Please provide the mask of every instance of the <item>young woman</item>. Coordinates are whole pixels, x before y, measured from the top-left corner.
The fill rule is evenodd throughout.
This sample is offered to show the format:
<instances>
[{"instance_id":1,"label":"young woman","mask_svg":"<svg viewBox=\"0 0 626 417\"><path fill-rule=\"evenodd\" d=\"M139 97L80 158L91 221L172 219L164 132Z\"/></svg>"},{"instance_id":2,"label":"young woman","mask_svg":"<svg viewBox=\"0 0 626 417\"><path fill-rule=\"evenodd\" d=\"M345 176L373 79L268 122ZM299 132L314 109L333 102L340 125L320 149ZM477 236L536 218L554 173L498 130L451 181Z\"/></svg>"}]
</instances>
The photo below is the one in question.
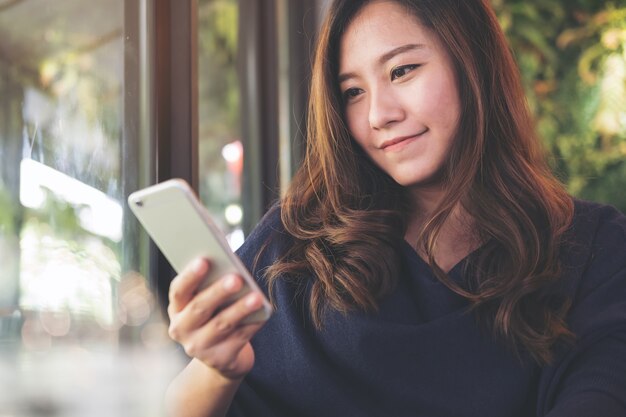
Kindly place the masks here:
<instances>
[{"instance_id":1,"label":"young woman","mask_svg":"<svg viewBox=\"0 0 626 417\"><path fill-rule=\"evenodd\" d=\"M198 294L194 291L211 263L200 259L172 282L170 294L170 334L194 358L170 387L167 401L174 416L521 416L626 416L626 218L614 209L570 198L548 170L526 105L515 63L487 0L337 0L332 4L319 38L312 78L306 158L285 197L265 217L238 253L275 304L275 313L266 323L240 325L242 319L260 306L260 294L254 294L221 311L220 304L243 284L238 276L229 276Z\"/></svg>"}]
</instances>

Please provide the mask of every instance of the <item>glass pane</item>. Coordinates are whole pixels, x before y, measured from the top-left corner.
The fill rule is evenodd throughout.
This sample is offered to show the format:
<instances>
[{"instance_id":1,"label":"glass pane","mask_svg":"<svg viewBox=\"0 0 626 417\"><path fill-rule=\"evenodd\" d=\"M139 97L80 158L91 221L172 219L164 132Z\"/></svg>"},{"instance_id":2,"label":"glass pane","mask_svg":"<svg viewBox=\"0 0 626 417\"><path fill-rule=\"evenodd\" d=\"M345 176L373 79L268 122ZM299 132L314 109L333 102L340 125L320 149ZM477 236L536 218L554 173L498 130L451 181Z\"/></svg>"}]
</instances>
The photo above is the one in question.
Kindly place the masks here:
<instances>
[{"instance_id":1,"label":"glass pane","mask_svg":"<svg viewBox=\"0 0 626 417\"><path fill-rule=\"evenodd\" d=\"M161 391L154 390L165 378L153 378L166 370L167 362L160 360L146 363L158 349L168 345L166 330L145 279L127 258L139 245L124 226L125 164L143 164L136 154L129 154L124 140L139 140L124 124L137 124L128 118L126 91L139 82L139 74L129 75L127 59L135 59L137 44L130 44L125 22L128 7L123 0L42 0L0 1L0 266L0 409L8 415L159 415ZM141 348L141 356L118 356L125 346Z\"/></svg>"},{"instance_id":2,"label":"glass pane","mask_svg":"<svg viewBox=\"0 0 626 417\"><path fill-rule=\"evenodd\" d=\"M199 110L199 162L200 196L203 202L218 221L233 248L237 248L243 242L241 192L241 186L243 163L243 148L241 140L239 95L239 85L236 65L238 25L238 0L198 0L198 14Z\"/></svg>"}]
</instances>

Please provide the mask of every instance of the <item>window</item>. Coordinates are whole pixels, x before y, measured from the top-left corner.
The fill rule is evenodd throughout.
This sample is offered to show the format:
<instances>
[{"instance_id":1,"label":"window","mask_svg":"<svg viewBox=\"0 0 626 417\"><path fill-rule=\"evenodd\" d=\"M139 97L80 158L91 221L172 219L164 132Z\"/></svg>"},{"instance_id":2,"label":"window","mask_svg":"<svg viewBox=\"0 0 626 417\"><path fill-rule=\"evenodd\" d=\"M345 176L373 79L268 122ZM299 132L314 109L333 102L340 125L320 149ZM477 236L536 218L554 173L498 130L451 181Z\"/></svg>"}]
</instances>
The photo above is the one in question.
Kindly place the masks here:
<instances>
[{"instance_id":1,"label":"window","mask_svg":"<svg viewBox=\"0 0 626 417\"><path fill-rule=\"evenodd\" d=\"M243 219L242 190L244 151L241 129L240 104L241 94L237 67L239 6L237 0L200 0L198 4L198 71L199 175L199 189L201 199L226 234L231 247L236 248L242 244L244 239L242 224Z\"/></svg>"},{"instance_id":2,"label":"window","mask_svg":"<svg viewBox=\"0 0 626 417\"><path fill-rule=\"evenodd\" d=\"M142 372L131 372L154 354L169 345L165 328L146 278L148 245L126 213L125 195L150 181L151 151L148 134L151 128L146 109L150 106L148 94L149 56L155 36L149 33L151 3L116 0L76 1L14 0L0 2L0 215L0 371L0 394L0 409L9 414L42 410L54 414L65 407L82 415L93 415L102 409L111 410L110 415L123 415L129 406L140 403L142 412L158 405L162 392L153 388L165 371L167 367L153 365ZM117 356L127 345L141 350L144 356ZM99 381L112 375L120 380L119 388L104 386ZM143 387L141 393L129 391L133 384ZM124 366L109 366L113 358Z\"/></svg>"},{"instance_id":3,"label":"window","mask_svg":"<svg viewBox=\"0 0 626 417\"><path fill-rule=\"evenodd\" d=\"M0 410L11 415L97 415L160 416L163 389L180 366L180 353L168 339L161 308L173 273L127 209L126 196L141 187L176 176L188 180L220 222L235 248L284 187L298 162L308 79L308 51L315 25L314 1L258 0L140 0L134 1L112 0L0 0L0 317Z\"/></svg>"},{"instance_id":4,"label":"window","mask_svg":"<svg viewBox=\"0 0 626 417\"><path fill-rule=\"evenodd\" d=\"M326 1L303 0L296 2L281 0L200 0L198 5L199 169L199 189L202 200L222 223L223 228L230 236L231 246L237 247L263 214L274 202L286 187L302 156L305 126L305 115L310 69L309 56L320 12Z\"/></svg>"}]
</instances>

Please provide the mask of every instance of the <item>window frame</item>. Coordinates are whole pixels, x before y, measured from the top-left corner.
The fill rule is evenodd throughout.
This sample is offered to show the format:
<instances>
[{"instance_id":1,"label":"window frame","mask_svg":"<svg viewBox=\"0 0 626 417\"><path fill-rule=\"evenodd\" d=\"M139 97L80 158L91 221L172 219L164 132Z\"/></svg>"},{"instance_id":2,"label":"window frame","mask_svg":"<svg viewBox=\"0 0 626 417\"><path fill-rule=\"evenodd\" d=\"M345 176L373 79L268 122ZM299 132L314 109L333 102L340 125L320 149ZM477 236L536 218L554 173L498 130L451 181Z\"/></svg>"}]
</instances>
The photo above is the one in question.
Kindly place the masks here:
<instances>
[{"instance_id":1,"label":"window frame","mask_svg":"<svg viewBox=\"0 0 626 417\"><path fill-rule=\"evenodd\" d=\"M244 138L244 170L242 200L244 214L243 227L246 236L284 190L303 156L304 140L310 71L309 59L320 13L328 0L239 0L240 19L239 28L239 67L242 121L241 131ZM176 177L185 179L197 193L199 185L198 152L198 9L197 0L181 2L177 0L153 0L154 60L153 81L154 170L149 179L152 184ZM150 243L148 275L163 309L167 304L167 293L171 280L175 274L158 249Z\"/></svg>"}]
</instances>

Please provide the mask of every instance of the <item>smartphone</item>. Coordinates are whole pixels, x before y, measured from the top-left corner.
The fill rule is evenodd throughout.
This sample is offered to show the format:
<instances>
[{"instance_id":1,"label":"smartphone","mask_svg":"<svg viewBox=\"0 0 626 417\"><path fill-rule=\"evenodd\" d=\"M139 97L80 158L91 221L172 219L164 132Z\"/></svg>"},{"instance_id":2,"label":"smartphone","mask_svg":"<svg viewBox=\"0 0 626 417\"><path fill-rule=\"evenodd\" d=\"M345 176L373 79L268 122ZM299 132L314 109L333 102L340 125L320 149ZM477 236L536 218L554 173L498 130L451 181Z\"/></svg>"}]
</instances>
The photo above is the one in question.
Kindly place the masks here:
<instances>
[{"instance_id":1,"label":"smartphone","mask_svg":"<svg viewBox=\"0 0 626 417\"><path fill-rule=\"evenodd\" d=\"M243 278L244 284L241 290L228 300L227 305L233 302L252 291L261 291L252 276L228 244L224 235L217 226L206 209L200 202L189 185L183 179L172 179L135 192L127 198L131 210L176 272L180 273L191 261L199 257L205 257L212 263L207 278L198 289L205 288L218 279L229 273L236 273ZM244 323L264 321L270 317L272 309L268 300L264 298L263 307L244 319Z\"/></svg>"}]
</instances>

